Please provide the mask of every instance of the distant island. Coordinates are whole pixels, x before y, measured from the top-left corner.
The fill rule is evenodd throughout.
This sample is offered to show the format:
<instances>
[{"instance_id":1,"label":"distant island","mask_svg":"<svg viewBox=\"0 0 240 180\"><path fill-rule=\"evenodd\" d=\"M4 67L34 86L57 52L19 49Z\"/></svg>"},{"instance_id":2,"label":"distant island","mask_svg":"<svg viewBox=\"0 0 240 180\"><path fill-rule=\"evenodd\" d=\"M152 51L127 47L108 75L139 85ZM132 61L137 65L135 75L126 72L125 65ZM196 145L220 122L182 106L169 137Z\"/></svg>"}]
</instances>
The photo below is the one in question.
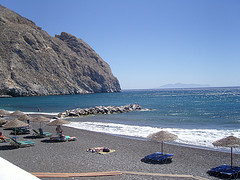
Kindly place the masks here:
<instances>
[{"instance_id":1,"label":"distant island","mask_svg":"<svg viewBox=\"0 0 240 180\"><path fill-rule=\"evenodd\" d=\"M180 83L177 83L173 84L168 84L161 86L155 89L168 88L196 88L211 87L209 85L205 84L186 84Z\"/></svg>"}]
</instances>

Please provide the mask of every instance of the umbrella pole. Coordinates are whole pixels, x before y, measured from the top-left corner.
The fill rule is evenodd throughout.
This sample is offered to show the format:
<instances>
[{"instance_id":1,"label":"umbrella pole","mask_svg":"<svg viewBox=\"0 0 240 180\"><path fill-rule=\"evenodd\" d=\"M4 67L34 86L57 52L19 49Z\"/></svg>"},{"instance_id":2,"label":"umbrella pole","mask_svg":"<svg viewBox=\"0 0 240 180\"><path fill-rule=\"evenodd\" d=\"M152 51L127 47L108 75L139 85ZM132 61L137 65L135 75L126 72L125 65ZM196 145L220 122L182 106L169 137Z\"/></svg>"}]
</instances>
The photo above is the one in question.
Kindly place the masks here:
<instances>
[{"instance_id":1,"label":"umbrella pole","mask_svg":"<svg viewBox=\"0 0 240 180\"><path fill-rule=\"evenodd\" d=\"M161 147L161 151L163 155L163 142L162 140Z\"/></svg>"},{"instance_id":2,"label":"umbrella pole","mask_svg":"<svg viewBox=\"0 0 240 180\"><path fill-rule=\"evenodd\" d=\"M232 150L233 148L231 146L231 169L232 167Z\"/></svg>"}]
</instances>

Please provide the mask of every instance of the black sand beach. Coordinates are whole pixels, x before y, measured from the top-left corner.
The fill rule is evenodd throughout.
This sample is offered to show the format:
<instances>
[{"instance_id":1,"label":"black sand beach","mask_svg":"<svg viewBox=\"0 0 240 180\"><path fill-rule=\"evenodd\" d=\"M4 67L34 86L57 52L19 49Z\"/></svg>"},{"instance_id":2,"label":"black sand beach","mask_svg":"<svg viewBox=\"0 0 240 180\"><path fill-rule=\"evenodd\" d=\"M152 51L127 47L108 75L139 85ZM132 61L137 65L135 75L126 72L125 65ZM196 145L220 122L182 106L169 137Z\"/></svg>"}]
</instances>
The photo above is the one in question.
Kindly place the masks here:
<instances>
[{"instance_id":1,"label":"black sand beach","mask_svg":"<svg viewBox=\"0 0 240 180\"><path fill-rule=\"evenodd\" d=\"M25 140L27 139L36 142L36 146L16 149L11 148L8 143L0 143L0 153L1 157L29 172L45 172L68 173L94 172L117 171L126 171L150 173L173 174L183 174L203 177L209 179L217 179L206 174L208 169L224 164L230 164L230 154L222 152L165 144L164 149L165 152L174 154L173 162L169 164L148 164L141 161L143 157L149 154L160 151L160 143L127 138L100 133L92 132L84 130L80 130L67 127L63 127L64 133L66 135L77 137L77 141L67 142L52 142L48 141L49 138L41 138L33 139L32 134L28 135L20 135L18 140ZM115 179L178 179L180 178L175 178L147 175L133 175L124 173L121 175L112 176L92 177L52 178L40 178L43 179ZM101 155L96 153L86 152L87 149L93 147L100 147L105 146L116 151L109 154ZM55 126L48 126L42 123L44 131L55 133ZM240 154L234 154L234 165L240 166ZM1 126L0 131L3 131L5 136L9 136L10 131L4 130ZM39 123L31 123L33 128L36 129L39 127Z\"/></svg>"}]
</instances>

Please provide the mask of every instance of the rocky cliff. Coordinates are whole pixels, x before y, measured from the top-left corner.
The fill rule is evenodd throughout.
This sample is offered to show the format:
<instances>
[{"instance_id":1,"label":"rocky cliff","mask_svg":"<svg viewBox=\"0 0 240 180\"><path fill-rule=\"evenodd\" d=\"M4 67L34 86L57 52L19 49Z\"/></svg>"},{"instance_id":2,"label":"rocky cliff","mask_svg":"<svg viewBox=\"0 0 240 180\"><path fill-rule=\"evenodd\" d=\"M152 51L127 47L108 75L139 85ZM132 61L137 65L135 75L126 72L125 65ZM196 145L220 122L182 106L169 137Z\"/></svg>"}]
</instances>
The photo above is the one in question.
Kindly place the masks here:
<instances>
[{"instance_id":1,"label":"rocky cliff","mask_svg":"<svg viewBox=\"0 0 240 180\"><path fill-rule=\"evenodd\" d=\"M33 22L4 7L0 5L0 95L25 96L45 95L68 94L89 93L112 92L118 92L121 90L120 85L116 77L114 77L108 64L88 45L82 40L74 36L64 32L53 37L39 27Z\"/></svg>"}]
</instances>

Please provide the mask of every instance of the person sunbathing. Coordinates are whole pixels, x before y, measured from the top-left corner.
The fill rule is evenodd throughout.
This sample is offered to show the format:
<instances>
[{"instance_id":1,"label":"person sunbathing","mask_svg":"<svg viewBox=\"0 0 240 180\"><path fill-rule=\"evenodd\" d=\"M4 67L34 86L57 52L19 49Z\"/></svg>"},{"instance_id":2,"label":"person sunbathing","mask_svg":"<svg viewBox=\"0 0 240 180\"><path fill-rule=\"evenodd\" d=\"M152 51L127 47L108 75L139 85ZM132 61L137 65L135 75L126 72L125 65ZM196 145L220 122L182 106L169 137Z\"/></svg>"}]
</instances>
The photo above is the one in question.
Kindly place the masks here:
<instances>
[{"instance_id":1,"label":"person sunbathing","mask_svg":"<svg viewBox=\"0 0 240 180\"><path fill-rule=\"evenodd\" d=\"M8 142L7 141L6 139L7 139L4 135L3 137L3 133L1 131L0 134L0 140L4 142Z\"/></svg>"},{"instance_id":2,"label":"person sunbathing","mask_svg":"<svg viewBox=\"0 0 240 180\"><path fill-rule=\"evenodd\" d=\"M109 152L110 151L109 148L105 147L97 147L95 148L90 148L86 151L91 152L95 153L94 152L100 153L98 152Z\"/></svg>"},{"instance_id":3,"label":"person sunbathing","mask_svg":"<svg viewBox=\"0 0 240 180\"><path fill-rule=\"evenodd\" d=\"M59 136L55 137L50 137L51 140L66 141L74 141L78 138L74 137L67 136L63 134L63 130L60 130L62 131L58 131L60 132L56 134Z\"/></svg>"},{"instance_id":4,"label":"person sunbathing","mask_svg":"<svg viewBox=\"0 0 240 180\"><path fill-rule=\"evenodd\" d=\"M63 138L64 140L65 136L62 131L59 133L59 138Z\"/></svg>"}]
</instances>

